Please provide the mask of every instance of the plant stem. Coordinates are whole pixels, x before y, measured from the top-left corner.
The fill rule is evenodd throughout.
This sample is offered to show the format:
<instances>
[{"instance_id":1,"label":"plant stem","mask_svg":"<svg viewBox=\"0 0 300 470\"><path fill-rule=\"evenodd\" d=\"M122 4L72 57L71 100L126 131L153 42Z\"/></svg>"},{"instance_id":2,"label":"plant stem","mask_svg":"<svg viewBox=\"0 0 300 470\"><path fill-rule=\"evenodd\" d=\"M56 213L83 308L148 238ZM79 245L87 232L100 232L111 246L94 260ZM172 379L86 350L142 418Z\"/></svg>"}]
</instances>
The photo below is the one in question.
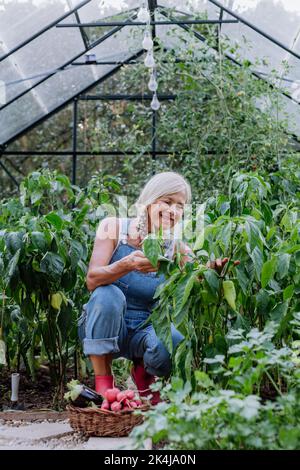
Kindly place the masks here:
<instances>
[{"instance_id":1,"label":"plant stem","mask_svg":"<svg viewBox=\"0 0 300 470\"><path fill-rule=\"evenodd\" d=\"M280 396L282 396L282 394L280 390L277 386L277 385L267 370L265 370L265 373L273 385L275 389Z\"/></svg>"}]
</instances>

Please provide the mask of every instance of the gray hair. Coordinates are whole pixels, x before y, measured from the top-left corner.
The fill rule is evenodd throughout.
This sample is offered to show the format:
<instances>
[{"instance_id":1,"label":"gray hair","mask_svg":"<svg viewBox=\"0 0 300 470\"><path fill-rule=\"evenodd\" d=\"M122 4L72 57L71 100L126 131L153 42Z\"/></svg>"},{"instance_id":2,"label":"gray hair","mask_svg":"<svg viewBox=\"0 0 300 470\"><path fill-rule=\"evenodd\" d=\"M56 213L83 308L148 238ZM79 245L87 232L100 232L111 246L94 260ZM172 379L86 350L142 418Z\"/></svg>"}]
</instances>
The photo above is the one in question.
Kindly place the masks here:
<instances>
[{"instance_id":1,"label":"gray hair","mask_svg":"<svg viewBox=\"0 0 300 470\"><path fill-rule=\"evenodd\" d=\"M176 172L168 171L170 172L162 172L155 175L146 183L141 192L135 204L138 208L138 211L152 204L160 197L172 194L180 191L184 191L186 196L186 203L190 204L192 196L191 191L191 187L187 180L183 176Z\"/></svg>"}]
</instances>

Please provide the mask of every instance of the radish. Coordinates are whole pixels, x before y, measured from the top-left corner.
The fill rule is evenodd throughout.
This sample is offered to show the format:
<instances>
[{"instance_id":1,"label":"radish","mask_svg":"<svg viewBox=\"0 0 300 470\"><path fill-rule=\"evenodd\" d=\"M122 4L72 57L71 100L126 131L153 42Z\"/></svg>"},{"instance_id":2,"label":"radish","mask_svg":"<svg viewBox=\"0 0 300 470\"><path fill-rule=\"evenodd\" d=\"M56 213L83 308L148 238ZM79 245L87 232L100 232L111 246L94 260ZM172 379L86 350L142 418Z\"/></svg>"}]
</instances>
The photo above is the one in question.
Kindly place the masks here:
<instances>
[{"instance_id":1,"label":"radish","mask_svg":"<svg viewBox=\"0 0 300 470\"><path fill-rule=\"evenodd\" d=\"M138 406L136 402L134 401L130 401L130 406L133 408L137 408Z\"/></svg>"},{"instance_id":2,"label":"radish","mask_svg":"<svg viewBox=\"0 0 300 470\"><path fill-rule=\"evenodd\" d=\"M126 392L126 396L129 400L133 400L135 396L135 392L132 390L127 390Z\"/></svg>"},{"instance_id":3,"label":"radish","mask_svg":"<svg viewBox=\"0 0 300 470\"><path fill-rule=\"evenodd\" d=\"M127 398L127 393L123 391L122 391L118 393L116 399L119 402L121 402Z\"/></svg>"},{"instance_id":4,"label":"radish","mask_svg":"<svg viewBox=\"0 0 300 470\"><path fill-rule=\"evenodd\" d=\"M136 399L135 402L139 408L139 406L142 406L142 401L140 399Z\"/></svg>"},{"instance_id":5,"label":"radish","mask_svg":"<svg viewBox=\"0 0 300 470\"><path fill-rule=\"evenodd\" d=\"M113 388L111 389L107 389L104 395L107 400L107 401L111 403L116 401L116 398L118 394L120 391L118 388Z\"/></svg>"},{"instance_id":6,"label":"radish","mask_svg":"<svg viewBox=\"0 0 300 470\"><path fill-rule=\"evenodd\" d=\"M106 400L105 400L102 402L101 409L108 410L110 409L109 402Z\"/></svg>"},{"instance_id":7,"label":"radish","mask_svg":"<svg viewBox=\"0 0 300 470\"><path fill-rule=\"evenodd\" d=\"M121 402L120 404L118 401L113 401L115 402L111 403L111 411L115 411L113 412L120 411L122 408Z\"/></svg>"},{"instance_id":8,"label":"radish","mask_svg":"<svg viewBox=\"0 0 300 470\"><path fill-rule=\"evenodd\" d=\"M131 409L129 406L125 405L122 410L123 411L127 411Z\"/></svg>"}]
</instances>

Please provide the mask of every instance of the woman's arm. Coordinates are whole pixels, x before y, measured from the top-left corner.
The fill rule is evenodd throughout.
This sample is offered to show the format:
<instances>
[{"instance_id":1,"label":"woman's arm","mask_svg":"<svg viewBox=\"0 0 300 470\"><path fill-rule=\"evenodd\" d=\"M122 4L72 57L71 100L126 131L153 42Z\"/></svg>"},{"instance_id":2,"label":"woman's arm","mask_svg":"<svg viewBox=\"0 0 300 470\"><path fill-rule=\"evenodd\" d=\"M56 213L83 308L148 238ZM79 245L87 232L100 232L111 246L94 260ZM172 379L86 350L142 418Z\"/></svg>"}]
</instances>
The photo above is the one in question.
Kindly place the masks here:
<instances>
[{"instance_id":1,"label":"woman's arm","mask_svg":"<svg viewBox=\"0 0 300 470\"><path fill-rule=\"evenodd\" d=\"M189 245L180 240L179 244L179 248L175 248L175 253L177 252L176 251L182 254L180 262L180 266L182 267L188 262L194 261L195 260L195 256ZM228 256L224 258L218 258L214 261L209 261L205 264L209 268L214 269L220 274L225 264L229 261L229 260ZM234 261L234 266L239 266L240 262L241 261L238 260Z\"/></svg>"},{"instance_id":2,"label":"woman's arm","mask_svg":"<svg viewBox=\"0 0 300 470\"><path fill-rule=\"evenodd\" d=\"M144 272L156 271L156 270L145 256L142 251L138 250L132 252L123 258L113 263L109 264L116 245L118 241L119 223L118 219L114 217L107 217L101 221L97 230L96 236L92 253L86 278L86 284L89 291L93 291L97 286L109 284L133 270Z\"/></svg>"}]
</instances>

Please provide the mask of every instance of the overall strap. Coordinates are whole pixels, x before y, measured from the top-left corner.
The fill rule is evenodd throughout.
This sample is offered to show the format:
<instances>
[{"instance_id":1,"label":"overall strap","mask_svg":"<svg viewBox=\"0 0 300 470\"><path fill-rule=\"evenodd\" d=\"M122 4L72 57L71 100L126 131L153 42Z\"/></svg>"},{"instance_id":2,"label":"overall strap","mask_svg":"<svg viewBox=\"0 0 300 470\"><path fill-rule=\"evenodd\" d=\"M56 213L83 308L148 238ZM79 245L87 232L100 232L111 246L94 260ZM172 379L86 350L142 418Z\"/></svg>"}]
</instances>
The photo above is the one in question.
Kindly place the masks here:
<instances>
[{"instance_id":1,"label":"overall strap","mask_svg":"<svg viewBox=\"0 0 300 470\"><path fill-rule=\"evenodd\" d=\"M119 243L125 243L127 242L128 228L129 219L127 218L120 218L119 221Z\"/></svg>"},{"instance_id":2,"label":"overall strap","mask_svg":"<svg viewBox=\"0 0 300 470\"><path fill-rule=\"evenodd\" d=\"M118 241L115 248L112 253L111 258L113 257L120 245L120 244L128 242L127 241L127 219L125 218L119 218L119 228Z\"/></svg>"},{"instance_id":3,"label":"overall strap","mask_svg":"<svg viewBox=\"0 0 300 470\"><path fill-rule=\"evenodd\" d=\"M171 239L173 240L169 240L164 243L164 256L170 259L170 260L173 258L175 250L175 240Z\"/></svg>"}]
</instances>

